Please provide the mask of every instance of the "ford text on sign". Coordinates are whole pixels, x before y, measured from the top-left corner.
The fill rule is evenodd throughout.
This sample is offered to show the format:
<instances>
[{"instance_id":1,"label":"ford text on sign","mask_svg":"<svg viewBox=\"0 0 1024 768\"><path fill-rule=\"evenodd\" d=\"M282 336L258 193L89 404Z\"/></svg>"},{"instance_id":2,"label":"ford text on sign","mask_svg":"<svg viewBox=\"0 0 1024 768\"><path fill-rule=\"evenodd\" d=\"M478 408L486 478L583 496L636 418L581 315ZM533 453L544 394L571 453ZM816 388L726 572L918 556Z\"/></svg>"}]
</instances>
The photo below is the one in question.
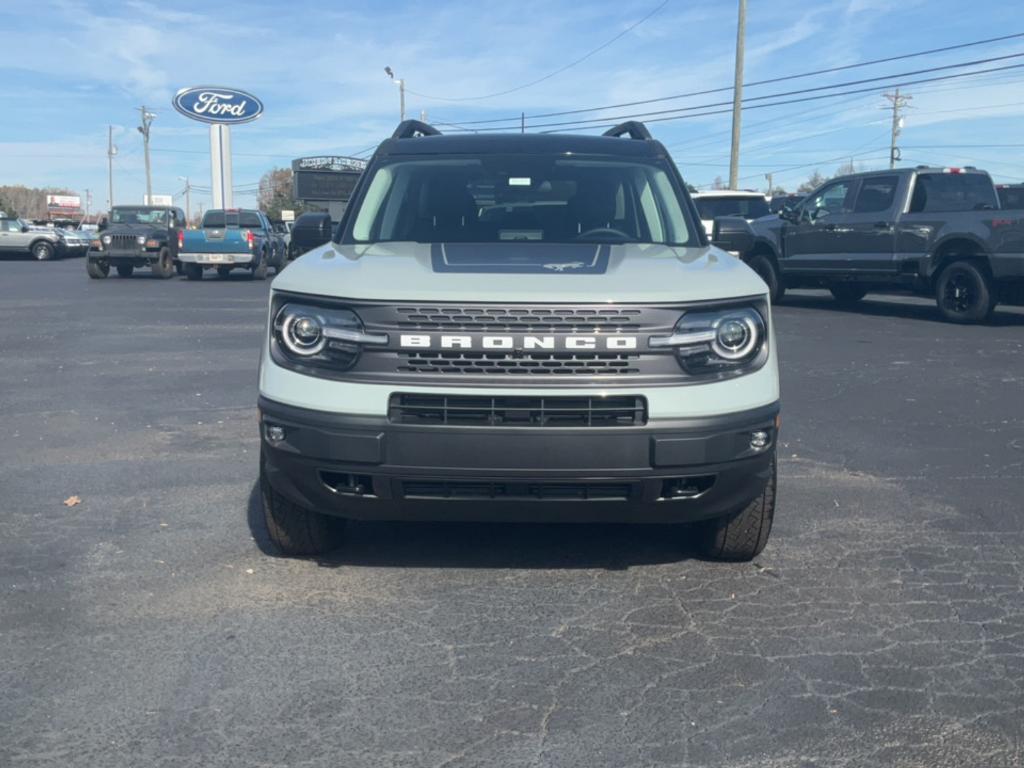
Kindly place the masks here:
<instances>
[{"instance_id":1,"label":"ford text on sign","mask_svg":"<svg viewBox=\"0 0 1024 768\"><path fill-rule=\"evenodd\" d=\"M183 89L176 94L173 100L174 107L185 116L207 123L236 124L253 121L263 113L263 104L258 98L247 92L236 89L223 87L202 86Z\"/></svg>"}]
</instances>

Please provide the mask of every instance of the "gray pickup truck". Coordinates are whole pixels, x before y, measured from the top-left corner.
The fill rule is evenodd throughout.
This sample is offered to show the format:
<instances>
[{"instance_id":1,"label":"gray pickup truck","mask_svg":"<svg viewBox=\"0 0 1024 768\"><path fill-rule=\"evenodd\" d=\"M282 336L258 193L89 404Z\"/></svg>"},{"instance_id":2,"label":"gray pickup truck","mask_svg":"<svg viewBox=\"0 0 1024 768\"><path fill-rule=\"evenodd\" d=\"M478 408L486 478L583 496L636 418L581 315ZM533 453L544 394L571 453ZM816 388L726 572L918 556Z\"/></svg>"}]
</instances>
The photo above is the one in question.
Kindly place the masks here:
<instances>
[{"instance_id":1,"label":"gray pickup truck","mask_svg":"<svg viewBox=\"0 0 1024 768\"><path fill-rule=\"evenodd\" d=\"M839 301L853 305L872 290L899 288L934 296L942 316L949 321L964 323L985 322L999 302L1024 304L1024 211L1001 210L996 190L988 173L974 169L918 167L848 175L829 180L794 207L750 223L735 217L716 219L714 239L719 246L738 253L769 285L774 303L781 300L787 288L827 287Z\"/></svg>"}]
</instances>

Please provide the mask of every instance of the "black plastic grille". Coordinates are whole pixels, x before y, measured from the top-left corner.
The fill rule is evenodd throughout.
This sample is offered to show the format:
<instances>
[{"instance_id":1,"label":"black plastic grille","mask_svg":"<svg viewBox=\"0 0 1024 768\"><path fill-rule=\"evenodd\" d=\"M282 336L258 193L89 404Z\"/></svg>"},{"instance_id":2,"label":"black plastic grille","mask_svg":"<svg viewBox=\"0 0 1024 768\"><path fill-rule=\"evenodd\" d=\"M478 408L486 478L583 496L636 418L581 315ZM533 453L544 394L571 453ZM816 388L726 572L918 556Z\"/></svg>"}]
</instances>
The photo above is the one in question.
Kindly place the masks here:
<instances>
[{"instance_id":1,"label":"black plastic grille","mask_svg":"<svg viewBox=\"0 0 1024 768\"><path fill-rule=\"evenodd\" d=\"M640 328L639 324L644 310L631 308L569 307L468 307L450 306L418 307L397 307L398 327L402 329L455 331L512 331L529 333L550 332L633 330Z\"/></svg>"},{"instance_id":2,"label":"black plastic grille","mask_svg":"<svg viewBox=\"0 0 1024 768\"><path fill-rule=\"evenodd\" d=\"M140 247L137 241L137 235L114 234L110 236L112 241L106 247L108 251L117 252L138 252Z\"/></svg>"},{"instance_id":3,"label":"black plastic grille","mask_svg":"<svg viewBox=\"0 0 1024 768\"><path fill-rule=\"evenodd\" d=\"M516 355L504 353L464 352L424 352L399 352L398 372L415 373L486 374L499 374L542 377L561 375L612 375L635 374L640 371L638 354L598 353L521 353Z\"/></svg>"},{"instance_id":4,"label":"black plastic grille","mask_svg":"<svg viewBox=\"0 0 1024 768\"><path fill-rule=\"evenodd\" d=\"M647 421L647 404L645 398L633 396L534 397L524 396L509 396L505 397L396 394L391 397L389 408L390 422L405 424L516 427L626 427L644 425Z\"/></svg>"},{"instance_id":5,"label":"black plastic grille","mask_svg":"<svg viewBox=\"0 0 1024 768\"><path fill-rule=\"evenodd\" d=\"M625 483L532 483L453 481L403 481L402 486L403 495L405 499L508 500L563 501L627 500L631 497L633 485Z\"/></svg>"}]
</instances>

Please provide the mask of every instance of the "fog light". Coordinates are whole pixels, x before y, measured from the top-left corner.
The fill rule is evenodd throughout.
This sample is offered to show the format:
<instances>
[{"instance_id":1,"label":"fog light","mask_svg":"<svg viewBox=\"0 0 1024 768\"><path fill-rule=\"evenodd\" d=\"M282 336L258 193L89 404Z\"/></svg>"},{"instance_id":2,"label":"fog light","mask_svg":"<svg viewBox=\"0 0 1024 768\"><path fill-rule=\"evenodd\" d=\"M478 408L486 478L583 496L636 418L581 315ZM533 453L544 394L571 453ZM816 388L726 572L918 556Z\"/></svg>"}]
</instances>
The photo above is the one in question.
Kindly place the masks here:
<instances>
[{"instance_id":1,"label":"fog light","mask_svg":"<svg viewBox=\"0 0 1024 768\"><path fill-rule=\"evenodd\" d=\"M285 438L285 431L283 427L276 425L267 424L265 427L265 432L267 440L272 443L281 443Z\"/></svg>"},{"instance_id":2,"label":"fog light","mask_svg":"<svg viewBox=\"0 0 1024 768\"><path fill-rule=\"evenodd\" d=\"M762 450L768 446L770 439L769 433L766 431L760 430L751 433L750 438L750 447L755 450Z\"/></svg>"}]
</instances>

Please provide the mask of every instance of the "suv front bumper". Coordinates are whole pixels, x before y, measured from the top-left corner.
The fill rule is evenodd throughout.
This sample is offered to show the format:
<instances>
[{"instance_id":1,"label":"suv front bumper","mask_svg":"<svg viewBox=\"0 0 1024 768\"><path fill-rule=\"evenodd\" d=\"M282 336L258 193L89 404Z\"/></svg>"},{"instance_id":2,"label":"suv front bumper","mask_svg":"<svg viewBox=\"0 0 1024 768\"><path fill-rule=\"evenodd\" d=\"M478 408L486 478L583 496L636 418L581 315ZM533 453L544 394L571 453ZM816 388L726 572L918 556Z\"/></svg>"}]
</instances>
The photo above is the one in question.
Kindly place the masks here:
<instances>
[{"instance_id":1,"label":"suv front bumper","mask_svg":"<svg viewBox=\"0 0 1024 768\"><path fill-rule=\"evenodd\" d=\"M316 511L350 518L384 520L504 520L561 522L686 522L730 514L760 495L771 476L778 425L779 404L721 416L653 422L641 427L561 428L415 426L389 423L388 418L334 414L286 405L259 398L263 470L273 488L294 503ZM751 448L751 432L766 431L769 443L761 449ZM268 440L270 426L282 429L284 439Z\"/></svg>"}]
</instances>

